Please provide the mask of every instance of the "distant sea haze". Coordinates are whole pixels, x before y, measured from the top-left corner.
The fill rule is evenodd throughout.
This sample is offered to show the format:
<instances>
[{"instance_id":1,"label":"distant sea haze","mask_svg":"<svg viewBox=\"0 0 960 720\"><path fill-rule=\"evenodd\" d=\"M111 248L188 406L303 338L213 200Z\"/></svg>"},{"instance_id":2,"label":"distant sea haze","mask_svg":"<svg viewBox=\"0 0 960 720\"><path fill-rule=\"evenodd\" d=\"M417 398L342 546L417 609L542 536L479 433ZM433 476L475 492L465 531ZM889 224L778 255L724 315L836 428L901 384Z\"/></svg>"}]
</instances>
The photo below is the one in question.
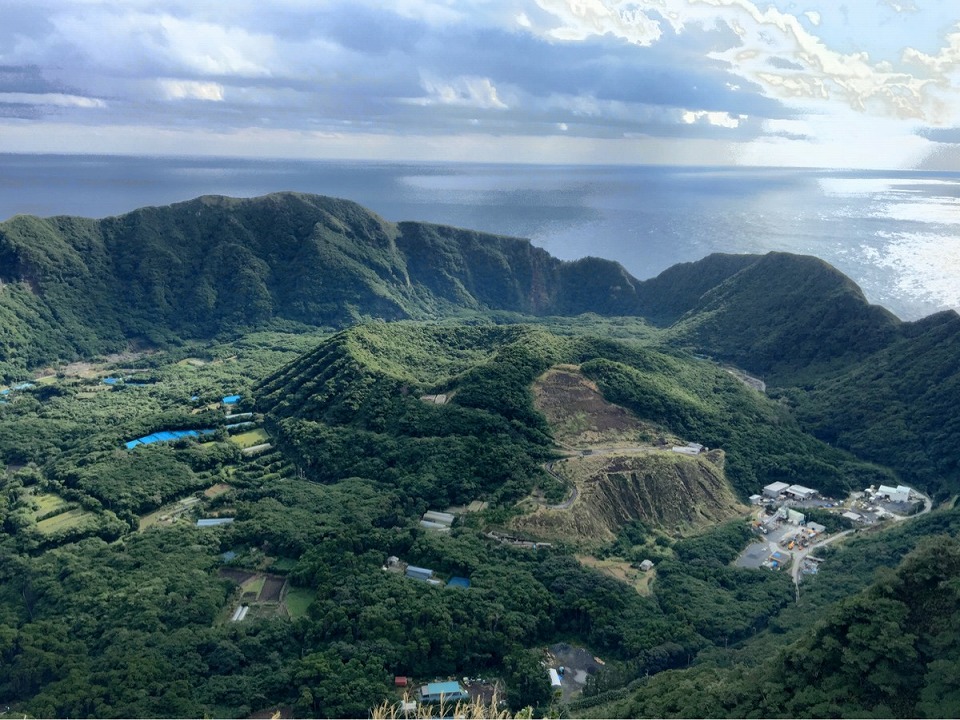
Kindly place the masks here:
<instances>
[{"instance_id":1,"label":"distant sea haze","mask_svg":"<svg viewBox=\"0 0 960 720\"><path fill-rule=\"evenodd\" d=\"M420 220L527 238L557 257L570 260L589 255L617 260L638 278L649 278L675 263L696 260L714 252L759 253L776 250L819 256L856 280L871 302L883 305L903 319L915 319L946 308L960 309L960 174L908 172L845 172L760 168L608 167L239 160L235 159L0 155L0 220L19 214L106 217L150 205L164 205L207 194L250 197L288 189L352 199L389 220Z\"/></svg>"}]
</instances>

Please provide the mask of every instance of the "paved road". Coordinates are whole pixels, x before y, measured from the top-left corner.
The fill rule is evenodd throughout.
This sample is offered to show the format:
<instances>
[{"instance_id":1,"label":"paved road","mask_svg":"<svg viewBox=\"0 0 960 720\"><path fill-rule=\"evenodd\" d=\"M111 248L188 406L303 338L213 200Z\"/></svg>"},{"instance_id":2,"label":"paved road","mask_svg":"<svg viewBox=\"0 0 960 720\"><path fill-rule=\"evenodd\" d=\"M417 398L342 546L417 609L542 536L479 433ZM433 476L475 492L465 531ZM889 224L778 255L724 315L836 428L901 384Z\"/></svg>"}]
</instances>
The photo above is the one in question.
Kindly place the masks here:
<instances>
[{"instance_id":1,"label":"paved road","mask_svg":"<svg viewBox=\"0 0 960 720\"><path fill-rule=\"evenodd\" d=\"M838 541L843 538L854 532L854 528L842 532L830 537L823 541L811 546L798 550L792 551L792 568L791 572L795 585L799 587L802 564L807 555L815 550ZM931 511L932 507L932 500L927 496L920 494L923 499L924 507L918 514L908 516L892 515L895 521L899 522L913 519ZM770 542L771 547L775 547L775 543Z\"/></svg>"}]
</instances>

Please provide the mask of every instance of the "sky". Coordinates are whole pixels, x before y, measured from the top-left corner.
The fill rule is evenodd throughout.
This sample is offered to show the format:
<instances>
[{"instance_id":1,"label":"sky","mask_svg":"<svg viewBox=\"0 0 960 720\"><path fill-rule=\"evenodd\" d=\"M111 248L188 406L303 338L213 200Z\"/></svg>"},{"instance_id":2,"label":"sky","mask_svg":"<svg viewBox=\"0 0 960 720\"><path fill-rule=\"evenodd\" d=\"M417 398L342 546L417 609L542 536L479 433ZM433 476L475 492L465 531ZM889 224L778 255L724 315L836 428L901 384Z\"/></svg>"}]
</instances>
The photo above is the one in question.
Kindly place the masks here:
<instances>
[{"instance_id":1,"label":"sky","mask_svg":"<svg viewBox=\"0 0 960 720\"><path fill-rule=\"evenodd\" d=\"M592 164L763 165L795 167L960 169L960 5L952 0L630 0L0 0L0 152L117 154Z\"/></svg>"}]
</instances>

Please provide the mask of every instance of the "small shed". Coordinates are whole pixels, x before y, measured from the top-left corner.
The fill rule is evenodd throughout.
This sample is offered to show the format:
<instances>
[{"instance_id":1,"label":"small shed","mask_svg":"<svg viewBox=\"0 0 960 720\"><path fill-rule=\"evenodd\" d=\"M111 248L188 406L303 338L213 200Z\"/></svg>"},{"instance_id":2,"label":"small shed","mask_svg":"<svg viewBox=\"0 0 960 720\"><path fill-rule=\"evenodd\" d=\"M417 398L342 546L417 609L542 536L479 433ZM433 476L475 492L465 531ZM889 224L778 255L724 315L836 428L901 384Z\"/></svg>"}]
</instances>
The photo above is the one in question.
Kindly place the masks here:
<instances>
[{"instance_id":1,"label":"small shed","mask_svg":"<svg viewBox=\"0 0 960 720\"><path fill-rule=\"evenodd\" d=\"M430 569L409 565L408 566L405 573L407 577L426 581L433 577L433 571Z\"/></svg>"},{"instance_id":2,"label":"small shed","mask_svg":"<svg viewBox=\"0 0 960 720\"><path fill-rule=\"evenodd\" d=\"M649 571L653 569L654 565L653 561L649 560L650 559L646 559L640 563L640 569L645 572Z\"/></svg>"},{"instance_id":3,"label":"small shed","mask_svg":"<svg viewBox=\"0 0 960 720\"><path fill-rule=\"evenodd\" d=\"M399 564L399 557L391 555L387 559L387 567L397 567Z\"/></svg>"},{"instance_id":4,"label":"small shed","mask_svg":"<svg viewBox=\"0 0 960 720\"><path fill-rule=\"evenodd\" d=\"M241 397L240 395L230 395L222 397L222 403L225 405L235 405L240 401Z\"/></svg>"},{"instance_id":5,"label":"small shed","mask_svg":"<svg viewBox=\"0 0 960 720\"><path fill-rule=\"evenodd\" d=\"M749 500L752 505L760 505L763 500L763 496L758 494L754 494L749 497Z\"/></svg>"},{"instance_id":6,"label":"small shed","mask_svg":"<svg viewBox=\"0 0 960 720\"><path fill-rule=\"evenodd\" d=\"M456 516L450 513L435 511L428 511L424 513L422 520L449 526L453 525Z\"/></svg>"},{"instance_id":7,"label":"small shed","mask_svg":"<svg viewBox=\"0 0 960 720\"><path fill-rule=\"evenodd\" d=\"M558 689L562 688L562 683L557 670L553 668L549 668L548 672L550 677L551 687L554 689Z\"/></svg>"},{"instance_id":8,"label":"small shed","mask_svg":"<svg viewBox=\"0 0 960 720\"><path fill-rule=\"evenodd\" d=\"M851 511L846 511L840 516L854 522L859 522L863 520L863 517L857 513Z\"/></svg>"},{"instance_id":9,"label":"small shed","mask_svg":"<svg viewBox=\"0 0 960 720\"><path fill-rule=\"evenodd\" d=\"M439 532L450 532L450 526L445 524L424 519L419 522L420 526L428 530Z\"/></svg>"},{"instance_id":10,"label":"small shed","mask_svg":"<svg viewBox=\"0 0 960 720\"><path fill-rule=\"evenodd\" d=\"M205 518L197 520L196 526L201 528L208 527L213 527L228 524L234 522L234 518L230 517L224 517L222 518Z\"/></svg>"},{"instance_id":11,"label":"small shed","mask_svg":"<svg viewBox=\"0 0 960 720\"><path fill-rule=\"evenodd\" d=\"M826 527L821 524L814 522L808 522L806 525L807 529L817 534L822 534L826 532Z\"/></svg>"},{"instance_id":12,"label":"small shed","mask_svg":"<svg viewBox=\"0 0 960 720\"><path fill-rule=\"evenodd\" d=\"M429 683L420 689L420 698L421 702L455 702L469 699L469 694L455 681L439 682Z\"/></svg>"},{"instance_id":13,"label":"small shed","mask_svg":"<svg viewBox=\"0 0 960 720\"><path fill-rule=\"evenodd\" d=\"M394 683L395 687L407 687L408 683L408 678L405 676L395 676Z\"/></svg>"}]
</instances>

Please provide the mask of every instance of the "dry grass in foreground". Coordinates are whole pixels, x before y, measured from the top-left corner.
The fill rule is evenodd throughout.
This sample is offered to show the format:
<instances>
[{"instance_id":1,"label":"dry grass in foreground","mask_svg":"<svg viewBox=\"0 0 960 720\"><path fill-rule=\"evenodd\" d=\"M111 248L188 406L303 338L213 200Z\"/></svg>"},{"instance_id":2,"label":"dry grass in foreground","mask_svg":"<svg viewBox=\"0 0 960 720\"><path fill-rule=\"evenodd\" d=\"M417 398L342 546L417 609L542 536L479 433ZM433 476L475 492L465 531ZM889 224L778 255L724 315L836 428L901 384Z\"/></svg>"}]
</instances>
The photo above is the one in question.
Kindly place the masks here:
<instances>
[{"instance_id":1,"label":"dry grass in foreground","mask_svg":"<svg viewBox=\"0 0 960 720\"><path fill-rule=\"evenodd\" d=\"M441 703L434 705L417 703L414 710L403 710L404 703L392 703L386 701L371 710L372 720L417 720L431 718L453 718L465 720L529 720L532 716L532 708L525 708L514 715L508 710L499 708L499 698L495 693L488 704L479 699L468 701L459 701L455 704L451 703ZM405 695L404 702L409 704L409 697Z\"/></svg>"}]
</instances>

